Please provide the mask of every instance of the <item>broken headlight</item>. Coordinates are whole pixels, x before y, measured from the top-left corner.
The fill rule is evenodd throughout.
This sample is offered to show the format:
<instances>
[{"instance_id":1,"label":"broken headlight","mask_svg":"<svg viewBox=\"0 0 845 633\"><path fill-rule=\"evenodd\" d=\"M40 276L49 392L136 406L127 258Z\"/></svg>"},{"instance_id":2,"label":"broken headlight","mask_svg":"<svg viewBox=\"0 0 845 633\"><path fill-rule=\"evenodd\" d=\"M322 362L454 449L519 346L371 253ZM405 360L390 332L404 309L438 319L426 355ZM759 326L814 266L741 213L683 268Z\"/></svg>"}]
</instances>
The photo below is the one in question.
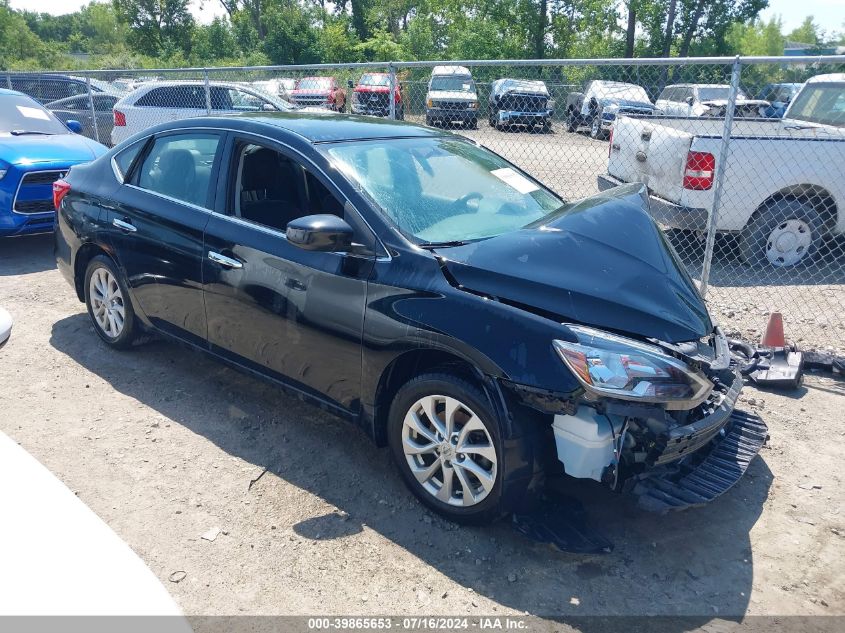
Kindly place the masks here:
<instances>
[{"instance_id":1,"label":"broken headlight","mask_svg":"<svg viewBox=\"0 0 845 633\"><path fill-rule=\"evenodd\" d=\"M664 353L659 347L587 327L568 324L568 328L578 338L578 343L559 340L552 341L554 348L562 360L573 372L588 393L626 400L663 404L670 409L689 409L698 405L709 393L714 385L704 376L681 361Z\"/></svg>"}]
</instances>

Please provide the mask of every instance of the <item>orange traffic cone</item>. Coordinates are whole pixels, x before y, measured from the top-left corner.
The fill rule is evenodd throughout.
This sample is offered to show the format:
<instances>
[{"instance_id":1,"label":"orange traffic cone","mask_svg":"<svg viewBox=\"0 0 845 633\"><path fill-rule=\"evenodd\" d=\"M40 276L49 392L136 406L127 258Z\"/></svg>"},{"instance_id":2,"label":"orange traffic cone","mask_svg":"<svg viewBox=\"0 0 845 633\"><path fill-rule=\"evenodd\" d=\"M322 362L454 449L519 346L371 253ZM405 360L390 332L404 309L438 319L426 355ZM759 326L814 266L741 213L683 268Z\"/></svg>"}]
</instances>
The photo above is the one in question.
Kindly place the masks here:
<instances>
[{"instance_id":1,"label":"orange traffic cone","mask_svg":"<svg viewBox=\"0 0 845 633\"><path fill-rule=\"evenodd\" d=\"M770 315L766 330L761 340L761 345L765 347L786 347L782 314L778 312L773 312Z\"/></svg>"}]
</instances>

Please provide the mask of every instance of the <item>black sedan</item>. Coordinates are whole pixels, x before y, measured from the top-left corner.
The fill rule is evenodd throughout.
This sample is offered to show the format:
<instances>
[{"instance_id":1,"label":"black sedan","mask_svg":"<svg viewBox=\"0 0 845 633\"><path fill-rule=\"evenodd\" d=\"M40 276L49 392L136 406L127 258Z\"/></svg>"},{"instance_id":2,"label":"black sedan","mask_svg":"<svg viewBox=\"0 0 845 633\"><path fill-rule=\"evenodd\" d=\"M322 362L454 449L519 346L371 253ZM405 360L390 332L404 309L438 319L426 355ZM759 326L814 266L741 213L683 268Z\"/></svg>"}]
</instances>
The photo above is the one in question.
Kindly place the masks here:
<instances>
[{"instance_id":1,"label":"black sedan","mask_svg":"<svg viewBox=\"0 0 845 633\"><path fill-rule=\"evenodd\" d=\"M144 331L171 337L276 383L358 425L380 445L389 445L403 478L424 504L456 521L482 522L538 502L541 482L551 474L598 480L618 490L633 490L645 507L662 510L703 503L725 491L740 477L766 437L760 418L733 411L742 381L730 364L725 337L713 325L698 291L647 212L645 192L632 185L572 204L494 153L448 132L388 120L348 117L257 113L243 116L193 119L158 126L127 140L87 166L76 166L53 187L57 213L56 250L59 267L86 306L99 337L112 348L130 348Z\"/></svg>"}]
</instances>

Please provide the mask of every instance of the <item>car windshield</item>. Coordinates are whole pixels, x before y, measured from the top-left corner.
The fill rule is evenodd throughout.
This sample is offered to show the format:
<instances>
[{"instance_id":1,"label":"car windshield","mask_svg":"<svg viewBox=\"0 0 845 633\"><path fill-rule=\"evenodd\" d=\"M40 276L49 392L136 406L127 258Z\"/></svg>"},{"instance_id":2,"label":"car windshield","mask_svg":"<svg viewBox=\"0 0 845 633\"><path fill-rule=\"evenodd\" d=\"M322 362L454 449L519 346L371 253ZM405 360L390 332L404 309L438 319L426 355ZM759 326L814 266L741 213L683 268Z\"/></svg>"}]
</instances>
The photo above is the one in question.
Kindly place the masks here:
<instances>
[{"instance_id":1,"label":"car windshield","mask_svg":"<svg viewBox=\"0 0 845 633\"><path fill-rule=\"evenodd\" d=\"M807 85L795 98L787 114L787 118L838 127L845 127L845 84L819 84Z\"/></svg>"},{"instance_id":2,"label":"car windshield","mask_svg":"<svg viewBox=\"0 0 845 633\"><path fill-rule=\"evenodd\" d=\"M455 75L447 75L445 76L436 76L431 78L430 90L437 91L457 91L462 92L475 93L475 83L470 77Z\"/></svg>"},{"instance_id":3,"label":"car windshield","mask_svg":"<svg viewBox=\"0 0 845 633\"><path fill-rule=\"evenodd\" d=\"M51 113L32 99L24 96L12 95L2 96L2 107L0 107L0 134L20 135L25 134L69 134L69 130Z\"/></svg>"},{"instance_id":4,"label":"car windshield","mask_svg":"<svg viewBox=\"0 0 845 633\"><path fill-rule=\"evenodd\" d=\"M388 75L378 74L364 74L360 80L359 85L368 86L389 86L390 79Z\"/></svg>"},{"instance_id":5,"label":"car windshield","mask_svg":"<svg viewBox=\"0 0 845 633\"><path fill-rule=\"evenodd\" d=\"M716 87L699 87L698 92L700 101L729 100L730 86L718 86ZM746 94L740 90L737 93L737 99L747 99Z\"/></svg>"},{"instance_id":6,"label":"car windshield","mask_svg":"<svg viewBox=\"0 0 845 633\"><path fill-rule=\"evenodd\" d=\"M560 208L564 201L493 153L466 141L453 138L413 139L342 142L322 149L337 168L367 193L404 235L423 245L462 242L487 238L520 229Z\"/></svg>"},{"instance_id":7,"label":"car windshield","mask_svg":"<svg viewBox=\"0 0 845 633\"><path fill-rule=\"evenodd\" d=\"M329 78L303 78L297 84L297 88L303 90L322 90L327 89L331 86L332 80Z\"/></svg>"},{"instance_id":8,"label":"car windshield","mask_svg":"<svg viewBox=\"0 0 845 633\"><path fill-rule=\"evenodd\" d=\"M607 99L623 101L630 101L644 103L649 103L650 100L644 88L635 85L627 84L598 84L593 87L591 91L597 99Z\"/></svg>"}]
</instances>

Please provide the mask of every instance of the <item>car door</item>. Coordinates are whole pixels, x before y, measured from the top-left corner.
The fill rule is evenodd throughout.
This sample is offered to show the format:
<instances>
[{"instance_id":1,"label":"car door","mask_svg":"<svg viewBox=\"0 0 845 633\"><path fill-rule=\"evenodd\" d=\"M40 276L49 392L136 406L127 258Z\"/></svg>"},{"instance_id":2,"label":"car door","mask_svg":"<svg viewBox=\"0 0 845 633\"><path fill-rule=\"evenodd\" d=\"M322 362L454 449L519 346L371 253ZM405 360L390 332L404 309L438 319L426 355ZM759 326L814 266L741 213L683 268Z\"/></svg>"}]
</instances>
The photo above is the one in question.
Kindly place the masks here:
<instances>
[{"instance_id":1,"label":"car door","mask_svg":"<svg viewBox=\"0 0 845 633\"><path fill-rule=\"evenodd\" d=\"M375 238L348 203L342 204L339 192L323 174L297 152L262 139L233 135L218 191L218 203L205 231L203 274L210 349L238 363L281 380L299 390L346 409L356 409L360 393L361 343L368 277L375 258L374 254L355 255L302 250L287 241L284 230L288 222L298 217L320 213L340 215L356 229L356 243L375 244Z\"/></svg>"},{"instance_id":2,"label":"car door","mask_svg":"<svg viewBox=\"0 0 845 633\"><path fill-rule=\"evenodd\" d=\"M124 183L114 195L112 206L107 209L111 243L136 305L152 324L163 331L201 346L206 346L206 319L202 292L203 232L209 217L223 142L221 133L188 130L165 132L133 145L116 156L116 162L126 163L133 156L123 157L125 152L138 151Z\"/></svg>"},{"instance_id":3,"label":"car door","mask_svg":"<svg viewBox=\"0 0 845 633\"><path fill-rule=\"evenodd\" d=\"M110 140L113 127L113 108L118 99L115 95L98 94L93 95L94 109L94 119L96 127L96 138L102 143L108 144Z\"/></svg>"}]
</instances>

